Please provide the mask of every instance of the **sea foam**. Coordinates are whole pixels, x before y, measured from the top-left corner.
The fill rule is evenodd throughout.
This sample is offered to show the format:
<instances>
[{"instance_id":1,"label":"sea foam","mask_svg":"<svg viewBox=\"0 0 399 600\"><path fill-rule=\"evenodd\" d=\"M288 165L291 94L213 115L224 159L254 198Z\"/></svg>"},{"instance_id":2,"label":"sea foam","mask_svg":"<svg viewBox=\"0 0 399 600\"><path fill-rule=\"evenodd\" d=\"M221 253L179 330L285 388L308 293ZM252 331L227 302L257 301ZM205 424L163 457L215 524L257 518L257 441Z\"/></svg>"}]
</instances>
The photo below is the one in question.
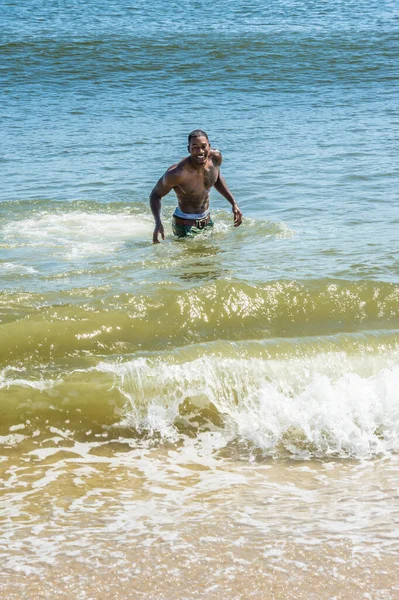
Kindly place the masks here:
<instances>
[{"instance_id":1,"label":"sea foam","mask_svg":"<svg viewBox=\"0 0 399 600\"><path fill-rule=\"evenodd\" d=\"M153 227L148 215L142 216L127 214L109 214L75 211L70 213L52 214L43 213L38 216L20 221L9 222L3 229L4 240L15 245L53 248L56 252L61 249L66 259L88 256L94 256L107 254L116 251L128 241L150 238Z\"/></svg>"},{"instance_id":2,"label":"sea foam","mask_svg":"<svg viewBox=\"0 0 399 600\"><path fill-rule=\"evenodd\" d=\"M280 360L240 359L227 359L207 356L182 364L143 358L124 363L100 363L96 369L114 374L116 385L127 401L123 423L152 435L156 432L164 437L175 437L179 424L196 424L195 415L201 414L206 421L208 413L214 411L218 418L208 420L206 427L222 428L227 441L240 441L251 450L274 456L288 456L300 458L337 456L358 458L399 451L399 394L397 387L399 364L396 357L381 364L381 357L350 357L338 352L307 358Z\"/></svg>"}]
</instances>

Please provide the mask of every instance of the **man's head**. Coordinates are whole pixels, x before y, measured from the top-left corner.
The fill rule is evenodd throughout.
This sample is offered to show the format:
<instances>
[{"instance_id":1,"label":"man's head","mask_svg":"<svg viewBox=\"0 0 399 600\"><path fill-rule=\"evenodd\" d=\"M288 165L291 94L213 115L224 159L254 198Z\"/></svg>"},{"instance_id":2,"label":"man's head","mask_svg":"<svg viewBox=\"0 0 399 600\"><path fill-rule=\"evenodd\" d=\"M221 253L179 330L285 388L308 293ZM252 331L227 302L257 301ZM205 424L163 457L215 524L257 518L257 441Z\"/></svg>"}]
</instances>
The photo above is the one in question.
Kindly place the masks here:
<instances>
[{"instance_id":1,"label":"man's head","mask_svg":"<svg viewBox=\"0 0 399 600\"><path fill-rule=\"evenodd\" d=\"M205 131L199 130L194 130L189 134L188 139L188 150L190 154L191 160L196 164L205 164L209 154L210 150L210 145L208 136Z\"/></svg>"}]
</instances>

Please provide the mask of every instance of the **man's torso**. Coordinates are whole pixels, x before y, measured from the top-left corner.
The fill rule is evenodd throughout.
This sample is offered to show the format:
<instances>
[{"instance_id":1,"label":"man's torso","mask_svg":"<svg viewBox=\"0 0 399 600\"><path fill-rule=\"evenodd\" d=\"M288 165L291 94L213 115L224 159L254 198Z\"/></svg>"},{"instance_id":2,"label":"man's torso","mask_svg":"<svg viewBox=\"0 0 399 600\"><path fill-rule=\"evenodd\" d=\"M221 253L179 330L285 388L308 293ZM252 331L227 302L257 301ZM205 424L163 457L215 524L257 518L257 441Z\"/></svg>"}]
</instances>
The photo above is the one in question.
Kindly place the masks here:
<instances>
[{"instance_id":1,"label":"man's torso","mask_svg":"<svg viewBox=\"0 0 399 600\"><path fill-rule=\"evenodd\" d=\"M219 167L216 153L212 152L202 170L195 169L190 163L189 158L185 158L170 169L175 169L179 176L180 183L173 188L177 197L180 210L187 214L204 213L209 207L209 194L210 190L215 184L219 175Z\"/></svg>"}]
</instances>

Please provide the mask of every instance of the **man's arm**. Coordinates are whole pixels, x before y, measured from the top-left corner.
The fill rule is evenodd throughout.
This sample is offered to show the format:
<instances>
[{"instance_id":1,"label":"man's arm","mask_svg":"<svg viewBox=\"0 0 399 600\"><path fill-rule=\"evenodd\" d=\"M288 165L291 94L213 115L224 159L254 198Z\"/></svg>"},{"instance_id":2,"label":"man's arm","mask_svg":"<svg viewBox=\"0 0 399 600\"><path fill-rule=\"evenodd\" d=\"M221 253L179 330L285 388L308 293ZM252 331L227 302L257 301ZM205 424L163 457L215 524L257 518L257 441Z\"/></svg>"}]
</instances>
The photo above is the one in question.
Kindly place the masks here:
<instances>
[{"instance_id":1,"label":"man's arm","mask_svg":"<svg viewBox=\"0 0 399 600\"><path fill-rule=\"evenodd\" d=\"M232 205L232 209L234 217L234 226L237 227L242 224L242 214L237 204L224 179L219 170L218 178L214 186L217 191Z\"/></svg>"},{"instance_id":2,"label":"man's arm","mask_svg":"<svg viewBox=\"0 0 399 600\"><path fill-rule=\"evenodd\" d=\"M176 184L174 174L168 171L159 179L159 180L149 196L150 206L155 222L155 226L153 234L153 243L159 243L158 235L160 235L163 240L165 239L164 228L161 219L161 199L171 191Z\"/></svg>"}]
</instances>

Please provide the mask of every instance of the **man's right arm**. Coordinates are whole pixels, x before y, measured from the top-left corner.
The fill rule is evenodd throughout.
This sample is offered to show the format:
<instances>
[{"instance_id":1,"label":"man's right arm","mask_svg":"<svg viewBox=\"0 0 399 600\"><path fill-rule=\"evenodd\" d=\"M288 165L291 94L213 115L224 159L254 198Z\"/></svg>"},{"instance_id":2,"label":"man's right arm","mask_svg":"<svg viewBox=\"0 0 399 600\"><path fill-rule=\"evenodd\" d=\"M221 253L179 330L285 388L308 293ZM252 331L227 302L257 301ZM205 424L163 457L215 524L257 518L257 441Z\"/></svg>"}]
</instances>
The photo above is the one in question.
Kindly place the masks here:
<instances>
[{"instance_id":1,"label":"man's right arm","mask_svg":"<svg viewBox=\"0 0 399 600\"><path fill-rule=\"evenodd\" d=\"M163 240L165 239L164 228L161 219L161 199L168 194L175 185L174 180L175 178L172 172L167 171L159 180L149 196L150 206L155 222L155 226L153 234L153 243L159 243L158 235L160 235Z\"/></svg>"}]
</instances>

